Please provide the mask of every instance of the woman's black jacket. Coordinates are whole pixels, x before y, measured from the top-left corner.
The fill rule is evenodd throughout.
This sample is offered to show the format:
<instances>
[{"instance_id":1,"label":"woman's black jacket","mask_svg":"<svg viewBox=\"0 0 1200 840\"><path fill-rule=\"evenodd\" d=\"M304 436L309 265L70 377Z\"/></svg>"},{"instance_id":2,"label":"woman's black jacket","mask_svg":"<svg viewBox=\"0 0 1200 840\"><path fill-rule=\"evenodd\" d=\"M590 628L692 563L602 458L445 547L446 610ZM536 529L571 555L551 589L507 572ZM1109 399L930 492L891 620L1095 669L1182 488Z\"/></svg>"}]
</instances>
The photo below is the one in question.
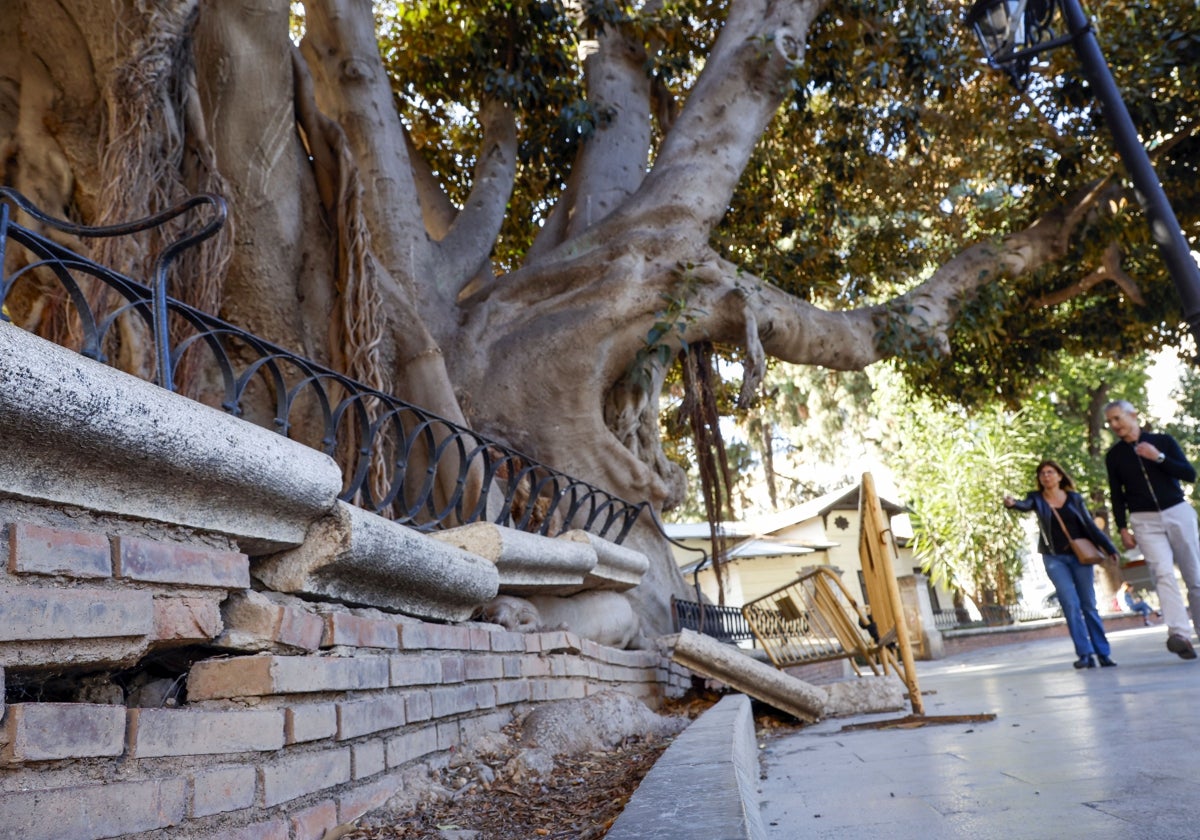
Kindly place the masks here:
<instances>
[{"instance_id":1,"label":"woman's black jacket","mask_svg":"<svg viewBox=\"0 0 1200 840\"><path fill-rule=\"evenodd\" d=\"M1097 526L1087 509L1082 496L1077 492L1068 490L1066 501L1059 512L1065 521L1069 521L1068 517L1074 516L1083 528L1083 533L1090 539L1107 555L1117 555L1118 551L1107 535ZM1039 527L1038 551L1043 554L1056 553L1049 538L1052 525L1057 525L1052 508L1039 491L1030 491L1023 500L1015 501L1011 509L1024 512L1032 510L1036 513Z\"/></svg>"}]
</instances>

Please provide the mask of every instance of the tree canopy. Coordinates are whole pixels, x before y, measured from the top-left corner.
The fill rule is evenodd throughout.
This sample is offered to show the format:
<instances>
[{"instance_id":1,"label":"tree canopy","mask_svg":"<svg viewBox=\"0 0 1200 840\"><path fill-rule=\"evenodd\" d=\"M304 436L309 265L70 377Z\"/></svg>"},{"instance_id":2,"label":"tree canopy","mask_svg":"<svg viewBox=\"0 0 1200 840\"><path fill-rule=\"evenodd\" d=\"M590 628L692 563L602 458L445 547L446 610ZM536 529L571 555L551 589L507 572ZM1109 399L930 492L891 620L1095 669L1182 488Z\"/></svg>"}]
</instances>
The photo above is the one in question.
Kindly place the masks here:
<instances>
[{"instance_id":1,"label":"tree canopy","mask_svg":"<svg viewBox=\"0 0 1200 840\"><path fill-rule=\"evenodd\" d=\"M722 256L773 285L822 307L848 309L890 300L916 286L970 245L1030 228L1055 226L1056 251L1011 281L978 289L941 343L903 319L883 323L876 341L899 355L914 384L934 394L982 401L999 395L1013 403L1029 392L1060 357L1090 352L1125 356L1179 340L1178 315L1173 292L1074 56L1068 47L1051 53L1026 92L1014 89L1004 75L986 68L960 19L964 3L875 1L825 5L809 31L807 49L790 73L789 90L754 148L712 240ZM446 119L446 102L472 102L500 88L524 110L528 140L522 144L522 173L509 221L523 216L531 224L508 240L518 254L544 218L548 195L567 186L543 176L612 117L563 76L571 50L604 25L619 24L642 40L655 93L685 102L728 9L727 4L663 3L636 8L610 3L585 4L581 13L538 2L517 15L517 5L479 3L460 47L432 58L422 50L396 50L407 62L391 65L423 138L441 153L450 172L462 145L461 123ZM1193 3L1171 0L1165 3L1089 3L1110 64L1190 239L1200 238L1197 204L1196 69L1200 64L1200 18ZM466 4L410 5L407 20L426 20L451 8L466 16ZM495 33L520 30L527 50L505 51ZM431 47L425 36L442 31L431 25L400 45Z\"/></svg>"}]
</instances>

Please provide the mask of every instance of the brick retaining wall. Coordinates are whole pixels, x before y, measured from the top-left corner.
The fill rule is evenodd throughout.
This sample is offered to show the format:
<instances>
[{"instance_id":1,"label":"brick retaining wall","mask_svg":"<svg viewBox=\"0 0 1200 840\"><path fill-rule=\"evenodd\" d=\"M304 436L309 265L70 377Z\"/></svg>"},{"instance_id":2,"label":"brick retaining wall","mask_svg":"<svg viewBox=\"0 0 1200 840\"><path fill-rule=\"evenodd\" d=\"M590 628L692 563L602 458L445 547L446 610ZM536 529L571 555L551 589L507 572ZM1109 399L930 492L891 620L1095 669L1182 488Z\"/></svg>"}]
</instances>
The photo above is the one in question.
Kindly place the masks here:
<instances>
[{"instance_id":1,"label":"brick retaining wall","mask_svg":"<svg viewBox=\"0 0 1200 840\"><path fill-rule=\"evenodd\" d=\"M0 837L64 840L122 837L222 838L318 840L326 830L381 806L404 788L406 772L447 762L452 750L508 723L533 702L581 697L615 688L653 705L688 688L691 675L656 652L611 649L562 630L522 634L485 624L438 625L403 616L250 591L251 558L183 531L145 533L135 524L86 517L83 529L61 511L48 511L42 521L13 521L3 530L9 558L0 577L0 690L9 689L0 725ZM175 656L173 689L151 705L137 705L117 677ZM107 692L106 702L88 702L85 692L62 703L61 678Z\"/></svg>"}]
</instances>

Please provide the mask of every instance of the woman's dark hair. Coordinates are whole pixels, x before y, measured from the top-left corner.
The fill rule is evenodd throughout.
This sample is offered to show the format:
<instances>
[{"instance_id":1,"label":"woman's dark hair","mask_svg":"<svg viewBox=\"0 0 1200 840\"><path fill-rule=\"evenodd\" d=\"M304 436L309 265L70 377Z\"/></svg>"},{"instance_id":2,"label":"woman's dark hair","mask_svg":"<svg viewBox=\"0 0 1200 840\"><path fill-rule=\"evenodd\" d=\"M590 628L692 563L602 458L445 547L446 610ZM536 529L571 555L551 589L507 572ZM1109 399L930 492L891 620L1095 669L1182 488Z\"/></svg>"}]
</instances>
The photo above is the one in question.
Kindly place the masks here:
<instances>
[{"instance_id":1,"label":"woman's dark hair","mask_svg":"<svg viewBox=\"0 0 1200 840\"><path fill-rule=\"evenodd\" d=\"M1038 477L1042 469L1047 466L1052 468L1061 475L1060 488L1066 491L1074 491L1075 487L1071 478L1057 462L1048 459L1040 462L1035 469L1035 486L1039 492L1043 489Z\"/></svg>"}]
</instances>

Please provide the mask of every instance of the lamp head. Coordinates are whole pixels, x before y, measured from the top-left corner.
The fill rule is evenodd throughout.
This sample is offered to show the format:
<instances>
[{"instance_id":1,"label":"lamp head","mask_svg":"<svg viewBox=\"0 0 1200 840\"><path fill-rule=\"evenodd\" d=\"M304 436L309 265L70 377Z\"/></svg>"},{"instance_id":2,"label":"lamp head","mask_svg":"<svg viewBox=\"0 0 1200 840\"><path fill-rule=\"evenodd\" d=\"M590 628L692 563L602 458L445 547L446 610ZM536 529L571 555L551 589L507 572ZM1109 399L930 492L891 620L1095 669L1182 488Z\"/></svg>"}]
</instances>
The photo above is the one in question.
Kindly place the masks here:
<instances>
[{"instance_id":1,"label":"lamp head","mask_svg":"<svg viewBox=\"0 0 1200 840\"><path fill-rule=\"evenodd\" d=\"M975 31L990 65L1007 72L1022 90L1031 62L1032 56L1052 45L1047 41L1057 41L1052 28L1058 0L976 0L966 14L965 22Z\"/></svg>"},{"instance_id":2,"label":"lamp head","mask_svg":"<svg viewBox=\"0 0 1200 840\"><path fill-rule=\"evenodd\" d=\"M976 0L966 15L965 21L977 35L990 63L1001 64L1025 44L1025 15L1027 0Z\"/></svg>"}]
</instances>

